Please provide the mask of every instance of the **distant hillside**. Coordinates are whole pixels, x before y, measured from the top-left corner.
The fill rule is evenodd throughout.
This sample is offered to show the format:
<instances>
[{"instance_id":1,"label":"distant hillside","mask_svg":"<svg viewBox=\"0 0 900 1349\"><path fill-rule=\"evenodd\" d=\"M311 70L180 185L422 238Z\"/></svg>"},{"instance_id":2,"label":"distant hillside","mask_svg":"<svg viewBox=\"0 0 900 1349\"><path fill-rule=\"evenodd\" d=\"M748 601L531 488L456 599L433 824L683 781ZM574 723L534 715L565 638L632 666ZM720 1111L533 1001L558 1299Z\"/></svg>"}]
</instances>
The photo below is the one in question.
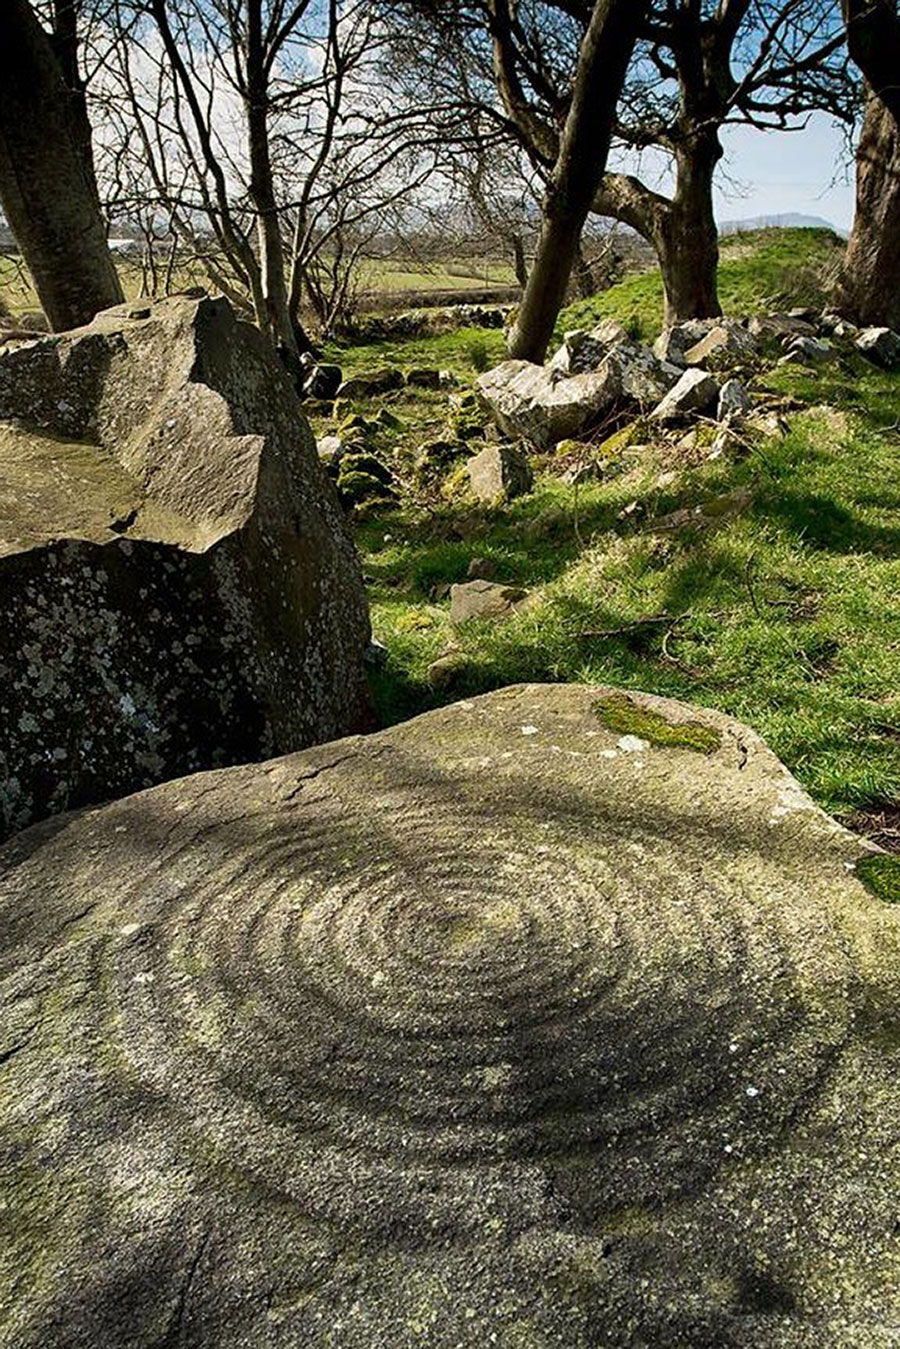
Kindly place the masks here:
<instances>
[{"instance_id":1,"label":"distant hillside","mask_svg":"<svg viewBox=\"0 0 900 1349\"><path fill-rule=\"evenodd\" d=\"M768 216L762 216L722 222L719 227L721 234L725 235L771 228L794 229L826 229L837 234L846 234L846 231L839 230L829 221L823 218L796 213L786 213Z\"/></svg>"}]
</instances>

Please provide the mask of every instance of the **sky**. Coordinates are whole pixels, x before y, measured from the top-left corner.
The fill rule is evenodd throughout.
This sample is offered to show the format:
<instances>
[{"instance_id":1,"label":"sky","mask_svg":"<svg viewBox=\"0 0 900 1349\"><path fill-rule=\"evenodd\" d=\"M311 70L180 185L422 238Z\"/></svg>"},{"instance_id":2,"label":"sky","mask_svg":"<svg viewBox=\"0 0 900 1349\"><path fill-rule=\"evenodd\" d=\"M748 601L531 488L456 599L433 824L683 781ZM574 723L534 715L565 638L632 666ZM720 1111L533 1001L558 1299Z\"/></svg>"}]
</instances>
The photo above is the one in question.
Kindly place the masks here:
<instances>
[{"instance_id":1,"label":"sky","mask_svg":"<svg viewBox=\"0 0 900 1349\"><path fill-rule=\"evenodd\" d=\"M727 153L717 172L716 213L720 222L794 213L823 218L840 231L848 231L852 223L854 204L853 170L843 131L826 115L813 116L804 129L792 132L762 132L746 127L727 127L722 134ZM661 163L655 168L646 154L640 167L649 186L671 187ZM622 171L638 167L626 157L612 158L609 166Z\"/></svg>"},{"instance_id":2,"label":"sky","mask_svg":"<svg viewBox=\"0 0 900 1349\"><path fill-rule=\"evenodd\" d=\"M726 158L720 167L716 207L719 221L796 212L822 217L841 230L850 230L854 206L853 174L843 133L827 116L819 115L812 119L804 130L790 133L762 133L749 128L728 128L725 134Z\"/></svg>"}]
</instances>

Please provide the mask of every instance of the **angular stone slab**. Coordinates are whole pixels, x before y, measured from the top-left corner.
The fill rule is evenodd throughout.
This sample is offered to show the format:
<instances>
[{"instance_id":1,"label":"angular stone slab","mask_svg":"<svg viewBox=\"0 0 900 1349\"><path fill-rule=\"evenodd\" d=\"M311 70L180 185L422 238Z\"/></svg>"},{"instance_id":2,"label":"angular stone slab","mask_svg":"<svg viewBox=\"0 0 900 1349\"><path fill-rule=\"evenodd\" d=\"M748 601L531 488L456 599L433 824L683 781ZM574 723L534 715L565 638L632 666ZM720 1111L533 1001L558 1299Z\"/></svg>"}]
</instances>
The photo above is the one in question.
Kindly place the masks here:
<instances>
[{"instance_id":1,"label":"angular stone slab","mask_svg":"<svg viewBox=\"0 0 900 1349\"><path fill-rule=\"evenodd\" d=\"M887 1347L898 1322L898 1174L900 1170L900 911L872 898L852 872L869 847L824 816L752 731L716 713L593 687L517 687L443 709L371 738L346 740L262 765L199 775L21 833L0 855L0 963L3 1013L0 1046L0 1343L6 1349L144 1349L180 1345L238 1349L508 1346Z\"/></svg>"},{"instance_id":2,"label":"angular stone slab","mask_svg":"<svg viewBox=\"0 0 900 1349\"><path fill-rule=\"evenodd\" d=\"M550 368L519 360L508 360L477 377L476 385L499 427L509 436L526 438L541 450L548 450L558 442L578 435L595 421L622 396L622 388L619 367L607 361L597 370L568 377L557 377Z\"/></svg>"},{"instance_id":3,"label":"angular stone slab","mask_svg":"<svg viewBox=\"0 0 900 1349\"><path fill-rule=\"evenodd\" d=\"M370 631L361 569L333 489L317 461L314 441L289 380L261 334L236 319L227 301L182 299L106 311L88 327L0 355L0 838L47 814L120 795L185 772L270 756L362 728L369 707L363 661Z\"/></svg>"}]
</instances>

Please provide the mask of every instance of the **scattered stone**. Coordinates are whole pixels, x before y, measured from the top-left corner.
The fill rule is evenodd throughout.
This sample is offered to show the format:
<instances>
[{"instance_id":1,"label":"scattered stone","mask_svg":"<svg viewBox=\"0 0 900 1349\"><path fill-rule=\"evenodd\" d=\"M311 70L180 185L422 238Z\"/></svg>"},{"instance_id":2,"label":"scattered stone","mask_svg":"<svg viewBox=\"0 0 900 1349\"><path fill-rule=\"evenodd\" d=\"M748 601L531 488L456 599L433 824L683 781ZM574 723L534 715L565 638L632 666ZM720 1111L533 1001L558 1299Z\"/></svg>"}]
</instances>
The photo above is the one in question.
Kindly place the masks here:
<instances>
[{"instance_id":1,"label":"scattered stone","mask_svg":"<svg viewBox=\"0 0 900 1349\"><path fill-rule=\"evenodd\" d=\"M344 443L342 437L338 434L330 434L318 439L316 443L318 454L322 457L340 452L344 447Z\"/></svg>"},{"instance_id":2,"label":"scattered stone","mask_svg":"<svg viewBox=\"0 0 900 1349\"><path fill-rule=\"evenodd\" d=\"M526 456L519 450L511 446L489 446L468 462L467 469L471 492L479 501L492 502L500 498L513 498L530 492L533 484L533 475Z\"/></svg>"},{"instance_id":3,"label":"scattered stone","mask_svg":"<svg viewBox=\"0 0 900 1349\"><path fill-rule=\"evenodd\" d=\"M309 372L303 382L302 389L304 396L328 401L335 397L342 385L343 375L340 367L333 364L315 364Z\"/></svg>"},{"instance_id":4,"label":"scattered stone","mask_svg":"<svg viewBox=\"0 0 900 1349\"><path fill-rule=\"evenodd\" d=\"M150 319L136 323L120 312L100 314L88 328L43 339L0 359L0 835L50 814L114 796L210 765L250 761L359 729L369 715L363 657L370 636L361 569L333 489L317 463L316 446L289 378L258 331L237 321L227 301L174 299L153 304Z\"/></svg>"},{"instance_id":5,"label":"scattered stone","mask_svg":"<svg viewBox=\"0 0 900 1349\"><path fill-rule=\"evenodd\" d=\"M459 678L467 667L466 658L460 653L451 653L438 658L429 664L426 671L426 680L429 686L436 691L445 691L458 682Z\"/></svg>"},{"instance_id":6,"label":"scattered stone","mask_svg":"<svg viewBox=\"0 0 900 1349\"><path fill-rule=\"evenodd\" d=\"M320 438L316 443L318 457L327 471L336 475L339 463L345 449L344 442L340 435L333 434Z\"/></svg>"},{"instance_id":7,"label":"scattered stone","mask_svg":"<svg viewBox=\"0 0 900 1349\"><path fill-rule=\"evenodd\" d=\"M875 363L886 369L894 369L900 366L900 336L889 328L883 327L873 327L863 330L856 339L855 344L857 349Z\"/></svg>"},{"instance_id":8,"label":"scattered stone","mask_svg":"<svg viewBox=\"0 0 900 1349\"><path fill-rule=\"evenodd\" d=\"M390 392L403 387L404 381L403 373L395 368L384 368L366 372L362 372L345 380L339 387L337 394L340 398L357 399Z\"/></svg>"},{"instance_id":9,"label":"scattered stone","mask_svg":"<svg viewBox=\"0 0 900 1349\"><path fill-rule=\"evenodd\" d=\"M490 580L496 575L496 565L494 561L488 558L480 557L475 557L470 560L467 570L467 575L468 579L473 580L477 579Z\"/></svg>"},{"instance_id":10,"label":"scattered stone","mask_svg":"<svg viewBox=\"0 0 900 1349\"><path fill-rule=\"evenodd\" d=\"M712 328L694 345L684 353L684 363L689 366L713 366L725 359L735 357L745 357L753 354L756 349L756 342L747 329L737 323L722 321Z\"/></svg>"},{"instance_id":11,"label":"scattered stone","mask_svg":"<svg viewBox=\"0 0 900 1349\"><path fill-rule=\"evenodd\" d=\"M549 368L518 360L510 360L481 375L476 384L499 426L509 436L527 439L540 449L549 450L561 440L578 436L622 396L620 372L605 361L597 371L555 380Z\"/></svg>"},{"instance_id":12,"label":"scattered stone","mask_svg":"<svg viewBox=\"0 0 900 1349\"><path fill-rule=\"evenodd\" d=\"M773 314L761 316L754 316L749 320L748 331L753 337L766 341L779 341L796 336L817 337L817 330L814 324L787 314Z\"/></svg>"},{"instance_id":13,"label":"scattered stone","mask_svg":"<svg viewBox=\"0 0 900 1349\"><path fill-rule=\"evenodd\" d=\"M860 330L855 324L836 313L827 312L822 315L820 322L821 329L837 338L852 338L857 336Z\"/></svg>"},{"instance_id":14,"label":"scattered stone","mask_svg":"<svg viewBox=\"0 0 900 1349\"><path fill-rule=\"evenodd\" d=\"M380 429L395 430L402 430L404 425L402 419L385 407L381 407L378 411L373 419L376 426Z\"/></svg>"},{"instance_id":15,"label":"scattered stone","mask_svg":"<svg viewBox=\"0 0 900 1349\"><path fill-rule=\"evenodd\" d=\"M696 368L692 368L685 371L681 378L650 415L652 420L665 423L677 421L691 414L705 412L717 401L720 387L718 380L710 373Z\"/></svg>"},{"instance_id":16,"label":"scattered stone","mask_svg":"<svg viewBox=\"0 0 900 1349\"><path fill-rule=\"evenodd\" d=\"M743 416L750 412L753 406L750 396L745 387L739 380L732 378L724 382L719 393L717 412L717 420L722 421Z\"/></svg>"},{"instance_id":17,"label":"scattered stone","mask_svg":"<svg viewBox=\"0 0 900 1349\"><path fill-rule=\"evenodd\" d=\"M453 585L450 592L451 600L450 620L453 624L461 624L471 619L500 618L510 617L528 596L528 591L520 587L501 584L482 579L478 579L464 583Z\"/></svg>"},{"instance_id":18,"label":"scattered stone","mask_svg":"<svg viewBox=\"0 0 900 1349\"><path fill-rule=\"evenodd\" d=\"M414 474L420 481L425 482L436 479L451 469L461 457L469 453L468 444L458 440L441 439L425 443L420 447L414 462Z\"/></svg>"},{"instance_id":19,"label":"scattered stone","mask_svg":"<svg viewBox=\"0 0 900 1349\"><path fill-rule=\"evenodd\" d=\"M561 481L570 486L577 486L590 482L602 480L609 465L609 460L590 460L581 463L577 463L565 470L561 476Z\"/></svg>"},{"instance_id":20,"label":"scattered stone","mask_svg":"<svg viewBox=\"0 0 900 1349\"><path fill-rule=\"evenodd\" d=\"M478 395L472 390L466 390L460 393L451 394L449 400L448 428L457 438L464 441L483 438L485 433L485 419L484 410Z\"/></svg>"},{"instance_id":21,"label":"scattered stone","mask_svg":"<svg viewBox=\"0 0 900 1349\"><path fill-rule=\"evenodd\" d=\"M752 491L746 488L737 488L730 492L693 506L680 509L667 515L657 517L648 522L647 529L654 533L676 532L688 528L705 528L726 523L747 509L754 499Z\"/></svg>"},{"instance_id":22,"label":"scattered stone","mask_svg":"<svg viewBox=\"0 0 900 1349\"><path fill-rule=\"evenodd\" d=\"M438 389L442 382L442 374L446 373L433 368L423 367L412 369L406 372L405 382L408 387L427 389Z\"/></svg>"},{"instance_id":23,"label":"scattered stone","mask_svg":"<svg viewBox=\"0 0 900 1349\"><path fill-rule=\"evenodd\" d=\"M389 499L395 496L392 473L376 456L366 453L345 452L339 462L337 485L339 496L345 505L357 506L363 502Z\"/></svg>"},{"instance_id":24,"label":"scattered stone","mask_svg":"<svg viewBox=\"0 0 900 1349\"><path fill-rule=\"evenodd\" d=\"M831 358L835 351L829 342L821 338L805 336L796 336L789 341L786 360L790 358L797 359L806 362L819 362Z\"/></svg>"},{"instance_id":25,"label":"scattered stone","mask_svg":"<svg viewBox=\"0 0 900 1349\"><path fill-rule=\"evenodd\" d=\"M342 465L337 478L337 489L344 506L357 506L370 502L388 501L396 495L393 489L378 477L365 471L348 469Z\"/></svg>"},{"instance_id":26,"label":"scattered stone","mask_svg":"<svg viewBox=\"0 0 900 1349\"><path fill-rule=\"evenodd\" d=\"M783 439L787 432L787 423L775 412L756 412L746 419L747 428L757 432L770 439Z\"/></svg>"},{"instance_id":27,"label":"scattered stone","mask_svg":"<svg viewBox=\"0 0 900 1349\"><path fill-rule=\"evenodd\" d=\"M664 329L654 345L653 352L660 361L679 366L684 366L687 351L694 346L714 327L721 321L717 319L695 319L682 322Z\"/></svg>"},{"instance_id":28,"label":"scattered stone","mask_svg":"<svg viewBox=\"0 0 900 1349\"><path fill-rule=\"evenodd\" d=\"M382 668L387 664L389 653L387 646L379 640L373 636L370 641L364 653L363 659L368 666L374 668Z\"/></svg>"},{"instance_id":29,"label":"scattered stone","mask_svg":"<svg viewBox=\"0 0 900 1349\"><path fill-rule=\"evenodd\" d=\"M377 479L385 485L390 485L394 479L390 469L376 456L365 452L345 452L342 462L342 468L350 472L360 472L369 474Z\"/></svg>"}]
</instances>

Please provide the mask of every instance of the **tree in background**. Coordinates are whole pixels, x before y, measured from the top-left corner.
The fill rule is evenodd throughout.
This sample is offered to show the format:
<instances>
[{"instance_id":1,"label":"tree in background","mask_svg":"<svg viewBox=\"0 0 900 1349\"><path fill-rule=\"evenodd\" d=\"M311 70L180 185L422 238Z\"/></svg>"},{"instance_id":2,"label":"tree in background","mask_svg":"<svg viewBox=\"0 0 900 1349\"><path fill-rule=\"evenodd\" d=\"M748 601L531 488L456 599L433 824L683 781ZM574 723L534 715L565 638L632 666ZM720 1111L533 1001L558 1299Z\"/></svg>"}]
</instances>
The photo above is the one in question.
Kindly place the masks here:
<instances>
[{"instance_id":1,"label":"tree in background","mask_svg":"<svg viewBox=\"0 0 900 1349\"><path fill-rule=\"evenodd\" d=\"M592 200L592 211L634 228L655 250L664 279L667 322L720 313L717 291L718 237L713 206L714 177L723 155L722 130L731 124L778 130L802 126L809 113L823 110L851 124L857 100L854 81L846 68L844 28L835 0L652 0L624 87L614 128L614 147L662 159L671 171L674 186L670 196L634 174L606 172ZM397 0L391 8L395 27L414 32L416 61L405 64L412 77L440 89L445 107L476 106L485 123L501 129L527 153L537 173L548 185L560 150L580 47L594 11L588 0L541 0L497 6L489 0ZM492 56L502 40L503 66Z\"/></svg>"},{"instance_id":2,"label":"tree in background","mask_svg":"<svg viewBox=\"0 0 900 1349\"><path fill-rule=\"evenodd\" d=\"M597 0L580 44L571 91L543 201L536 253L509 342L510 356L536 361L543 360L577 259L583 228L605 169L620 93L649 0ZM514 14L507 0L489 0L492 16L492 35L497 83L506 106L515 115L522 95L513 39Z\"/></svg>"},{"instance_id":3,"label":"tree in background","mask_svg":"<svg viewBox=\"0 0 900 1349\"><path fill-rule=\"evenodd\" d=\"M77 72L77 7L66 0L59 0L54 9L56 28L53 38L45 32L27 0L4 0L0 49L0 202L32 275L43 309L52 328L58 331L88 323L97 312L122 301L123 294L109 249L93 168L90 129Z\"/></svg>"},{"instance_id":4,"label":"tree in background","mask_svg":"<svg viewBox=\"0 0 900 1349\"><path fill-rule=\"evenodd\" d=\"M654 247L663 277L667 323L721 314L717 290L718 240L713 193L716 170L723 156L722 130L738 124L771 131L800 127L811 112L825 111L849 123L853 118L855 97L852 79L847 75L842 26L832 0L669 0L655 4L645 41L628 88L618 131L623 143L635 150L661 150L672 165L674 180L671 196L650 188L635 175L608 174L595 201L595 209L632 226Z\"/></svg>"},{"instance_id":5,"label":"tree in background","mask_svg":"<svg viewBox=\"0 0 900 1349\"><path fill-rule=\"evenodd\" d=\"M900 28L896 0L843 0L849 51L867 81L865 111L856 158L856 206L853 226L835 298L840 310L860 324L900 327Z\"/></svg>"}]
</instances>

